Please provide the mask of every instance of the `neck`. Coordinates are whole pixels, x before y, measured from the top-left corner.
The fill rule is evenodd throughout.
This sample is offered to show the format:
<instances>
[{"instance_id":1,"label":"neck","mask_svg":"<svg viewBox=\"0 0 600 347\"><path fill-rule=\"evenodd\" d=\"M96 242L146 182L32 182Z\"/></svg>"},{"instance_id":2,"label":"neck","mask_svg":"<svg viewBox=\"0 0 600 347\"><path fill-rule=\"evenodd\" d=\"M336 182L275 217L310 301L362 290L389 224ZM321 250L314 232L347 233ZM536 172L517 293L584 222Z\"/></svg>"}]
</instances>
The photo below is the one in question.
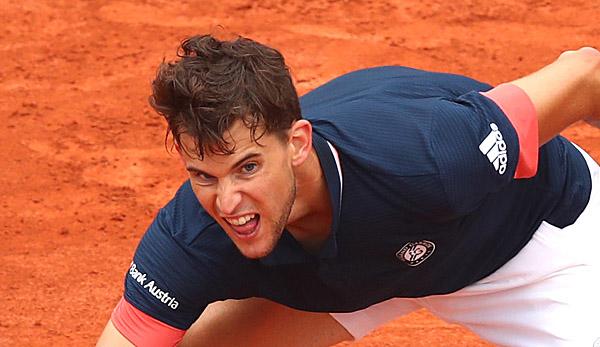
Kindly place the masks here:
<instances>
[{"instance_id":1,"label":"neck","mask_svg":"<svg viewBox=\"0 0 600 347\"><path fill-rule=\"evenodd\" d=\"M330 196L326 181L316 153L313 148L310 154L306 161L296 170L296 199L293 206L287 228L297 241L308 251L313 254L319 251L329 236L332 220L332 210Z\"/></svg>"}]
</instances>

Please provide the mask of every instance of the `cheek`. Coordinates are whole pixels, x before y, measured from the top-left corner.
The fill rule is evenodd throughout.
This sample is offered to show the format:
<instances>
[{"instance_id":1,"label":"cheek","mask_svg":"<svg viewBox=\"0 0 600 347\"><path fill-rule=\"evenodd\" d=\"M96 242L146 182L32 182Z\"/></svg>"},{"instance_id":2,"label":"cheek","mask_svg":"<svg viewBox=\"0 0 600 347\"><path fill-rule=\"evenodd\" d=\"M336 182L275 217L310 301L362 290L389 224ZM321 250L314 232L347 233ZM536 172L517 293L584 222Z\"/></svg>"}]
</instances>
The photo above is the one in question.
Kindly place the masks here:
<instances>
[{"instance_id":1,"label":"cheek","mask_svg":"<svg viewBox=\"0 0 600 347\"><path fill-rule=\"evenodd\" d=\"M202 190L202 188L197 187L192 184L192 189L198 201L207 212L211 212L213 206L212 201L214 201L214 195L207 191L206 189Z\"/></svg>"},{"instance_id":2,"label":"cheek","mask_svg":"<svg viewBox=\"0 0 600 347\"><path fill-rule=\"evenodd\" d=\"M287 169L282 167L279 171L275 172L271 175L270 174L261 185L262 195L268 200L280 205L282 201L288 199L289 193L294 182L294 178Z\"/></svg>"},{"instance_id":3,"label":"cheek","mask_svg":"<svg viewBox=\"0 0 600 347\"><path fill-rule=\"evenodd\" d=\"M263 211L261 213L266 213L274 208L276 210L281 201L287 193L284 187L288 184L279 175L275 174L266 174L266 173L249 182L248 181L244 188L242 201L255 207Z\"/></svg>"}]
</instances>

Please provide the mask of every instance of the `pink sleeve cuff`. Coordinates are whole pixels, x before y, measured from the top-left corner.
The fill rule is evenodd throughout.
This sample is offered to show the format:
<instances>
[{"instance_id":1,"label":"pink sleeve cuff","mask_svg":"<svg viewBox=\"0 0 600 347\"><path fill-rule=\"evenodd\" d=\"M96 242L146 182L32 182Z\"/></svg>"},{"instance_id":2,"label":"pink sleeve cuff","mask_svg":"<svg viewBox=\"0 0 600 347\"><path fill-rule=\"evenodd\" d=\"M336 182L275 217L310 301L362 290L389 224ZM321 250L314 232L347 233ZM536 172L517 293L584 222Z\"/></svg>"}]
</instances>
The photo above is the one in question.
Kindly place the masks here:
<instances>
[{"instance_id":1,"label":"pink sleeve cuff","mask_svg":"<svg viewBox=\"0 0 600 347\"><path fill-rule=\"evenodd\" d=\"M122 297L113 312L111 318L112 323L123 336L136 346L175 346L182 340L185 330L178 329L164 323L154 318L139 310L129 303Z\"/></svg>"},{"instance_id":2,"label":"pink sleeve cuff","mask_svg":"<svg viewBox=\"0 0 600 347\"><path fill-rule=\"evenodd\" d=\"M538 136L538 124L536 111L534 106L528 95L520 88L515 85L509 84L502 84L486 92L480 93L495 102L507 117L513 126L517 134L520 148L518 161L514 176L515 179L532 177L536 175L538 163L538 149L539 145Z\"/></svg>"}]
</instances>

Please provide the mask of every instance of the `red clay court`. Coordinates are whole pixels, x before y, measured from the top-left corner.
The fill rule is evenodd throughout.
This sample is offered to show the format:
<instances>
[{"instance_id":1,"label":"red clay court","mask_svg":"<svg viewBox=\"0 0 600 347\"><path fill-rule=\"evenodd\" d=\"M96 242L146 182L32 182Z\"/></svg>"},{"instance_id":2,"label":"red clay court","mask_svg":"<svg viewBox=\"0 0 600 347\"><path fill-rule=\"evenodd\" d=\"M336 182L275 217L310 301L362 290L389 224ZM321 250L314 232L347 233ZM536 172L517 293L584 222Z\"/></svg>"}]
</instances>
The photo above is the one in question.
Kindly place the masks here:
<instances>
[{"instance_id":1,"label":"red clay court","mask_svg":"<svg viewBox=\"0 0 600 347\"><path fill-rule=\"evenodd\" d=\"M553 61L562 51L588 45L600 47L599 2L589 1L506 0L500 2L467 0L397 0L268 0L184 1L177 3L159 0L133 1L95 1L3 0L1 7L0 51L3 55L0 70L1 164L0 253L0 290L4 304L0 314L0 346L93 346L122 292L123 279L138 240L158 209L168 201L186 175L177 158L166 153L164 146L165 123L149 109L146 101L155 69L163 57L172 58L180 40L192 34L220 31L237 33L279 48L287 58L301 94L342 73L369 66L394 64L462 74L493 84L509 81ZM423 310L389 323L363 340L342 346L489 346L462 327L443 323ZM600 130L583 123L570 128L564 133L600 161Z\"/></svg>"}]
</instances>

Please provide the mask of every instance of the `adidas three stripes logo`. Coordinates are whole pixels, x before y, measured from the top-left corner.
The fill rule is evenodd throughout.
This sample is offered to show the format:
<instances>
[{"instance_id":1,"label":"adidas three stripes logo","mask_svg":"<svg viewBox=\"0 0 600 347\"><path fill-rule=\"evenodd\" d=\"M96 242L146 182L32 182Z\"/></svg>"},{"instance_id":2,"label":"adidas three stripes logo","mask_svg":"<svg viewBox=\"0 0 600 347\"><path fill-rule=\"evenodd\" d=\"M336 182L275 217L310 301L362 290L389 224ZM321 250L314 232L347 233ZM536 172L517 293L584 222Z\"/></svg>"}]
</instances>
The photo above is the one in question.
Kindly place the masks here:
<instances>
[{"instance_id":1,"label":"adidas three stripes logo","mask_svg":"<svg viewBox=\"0 0 600 347\"><path fill-rule=\"evenodd\" d=\"M481 143L479 146L480 151L487 156L488 160L492 163L496 171L501 175L505 173L507 166L507 147L502 135L495 123L490 123L491 132L487 136Z\"/></svg>"}]
</instances>

